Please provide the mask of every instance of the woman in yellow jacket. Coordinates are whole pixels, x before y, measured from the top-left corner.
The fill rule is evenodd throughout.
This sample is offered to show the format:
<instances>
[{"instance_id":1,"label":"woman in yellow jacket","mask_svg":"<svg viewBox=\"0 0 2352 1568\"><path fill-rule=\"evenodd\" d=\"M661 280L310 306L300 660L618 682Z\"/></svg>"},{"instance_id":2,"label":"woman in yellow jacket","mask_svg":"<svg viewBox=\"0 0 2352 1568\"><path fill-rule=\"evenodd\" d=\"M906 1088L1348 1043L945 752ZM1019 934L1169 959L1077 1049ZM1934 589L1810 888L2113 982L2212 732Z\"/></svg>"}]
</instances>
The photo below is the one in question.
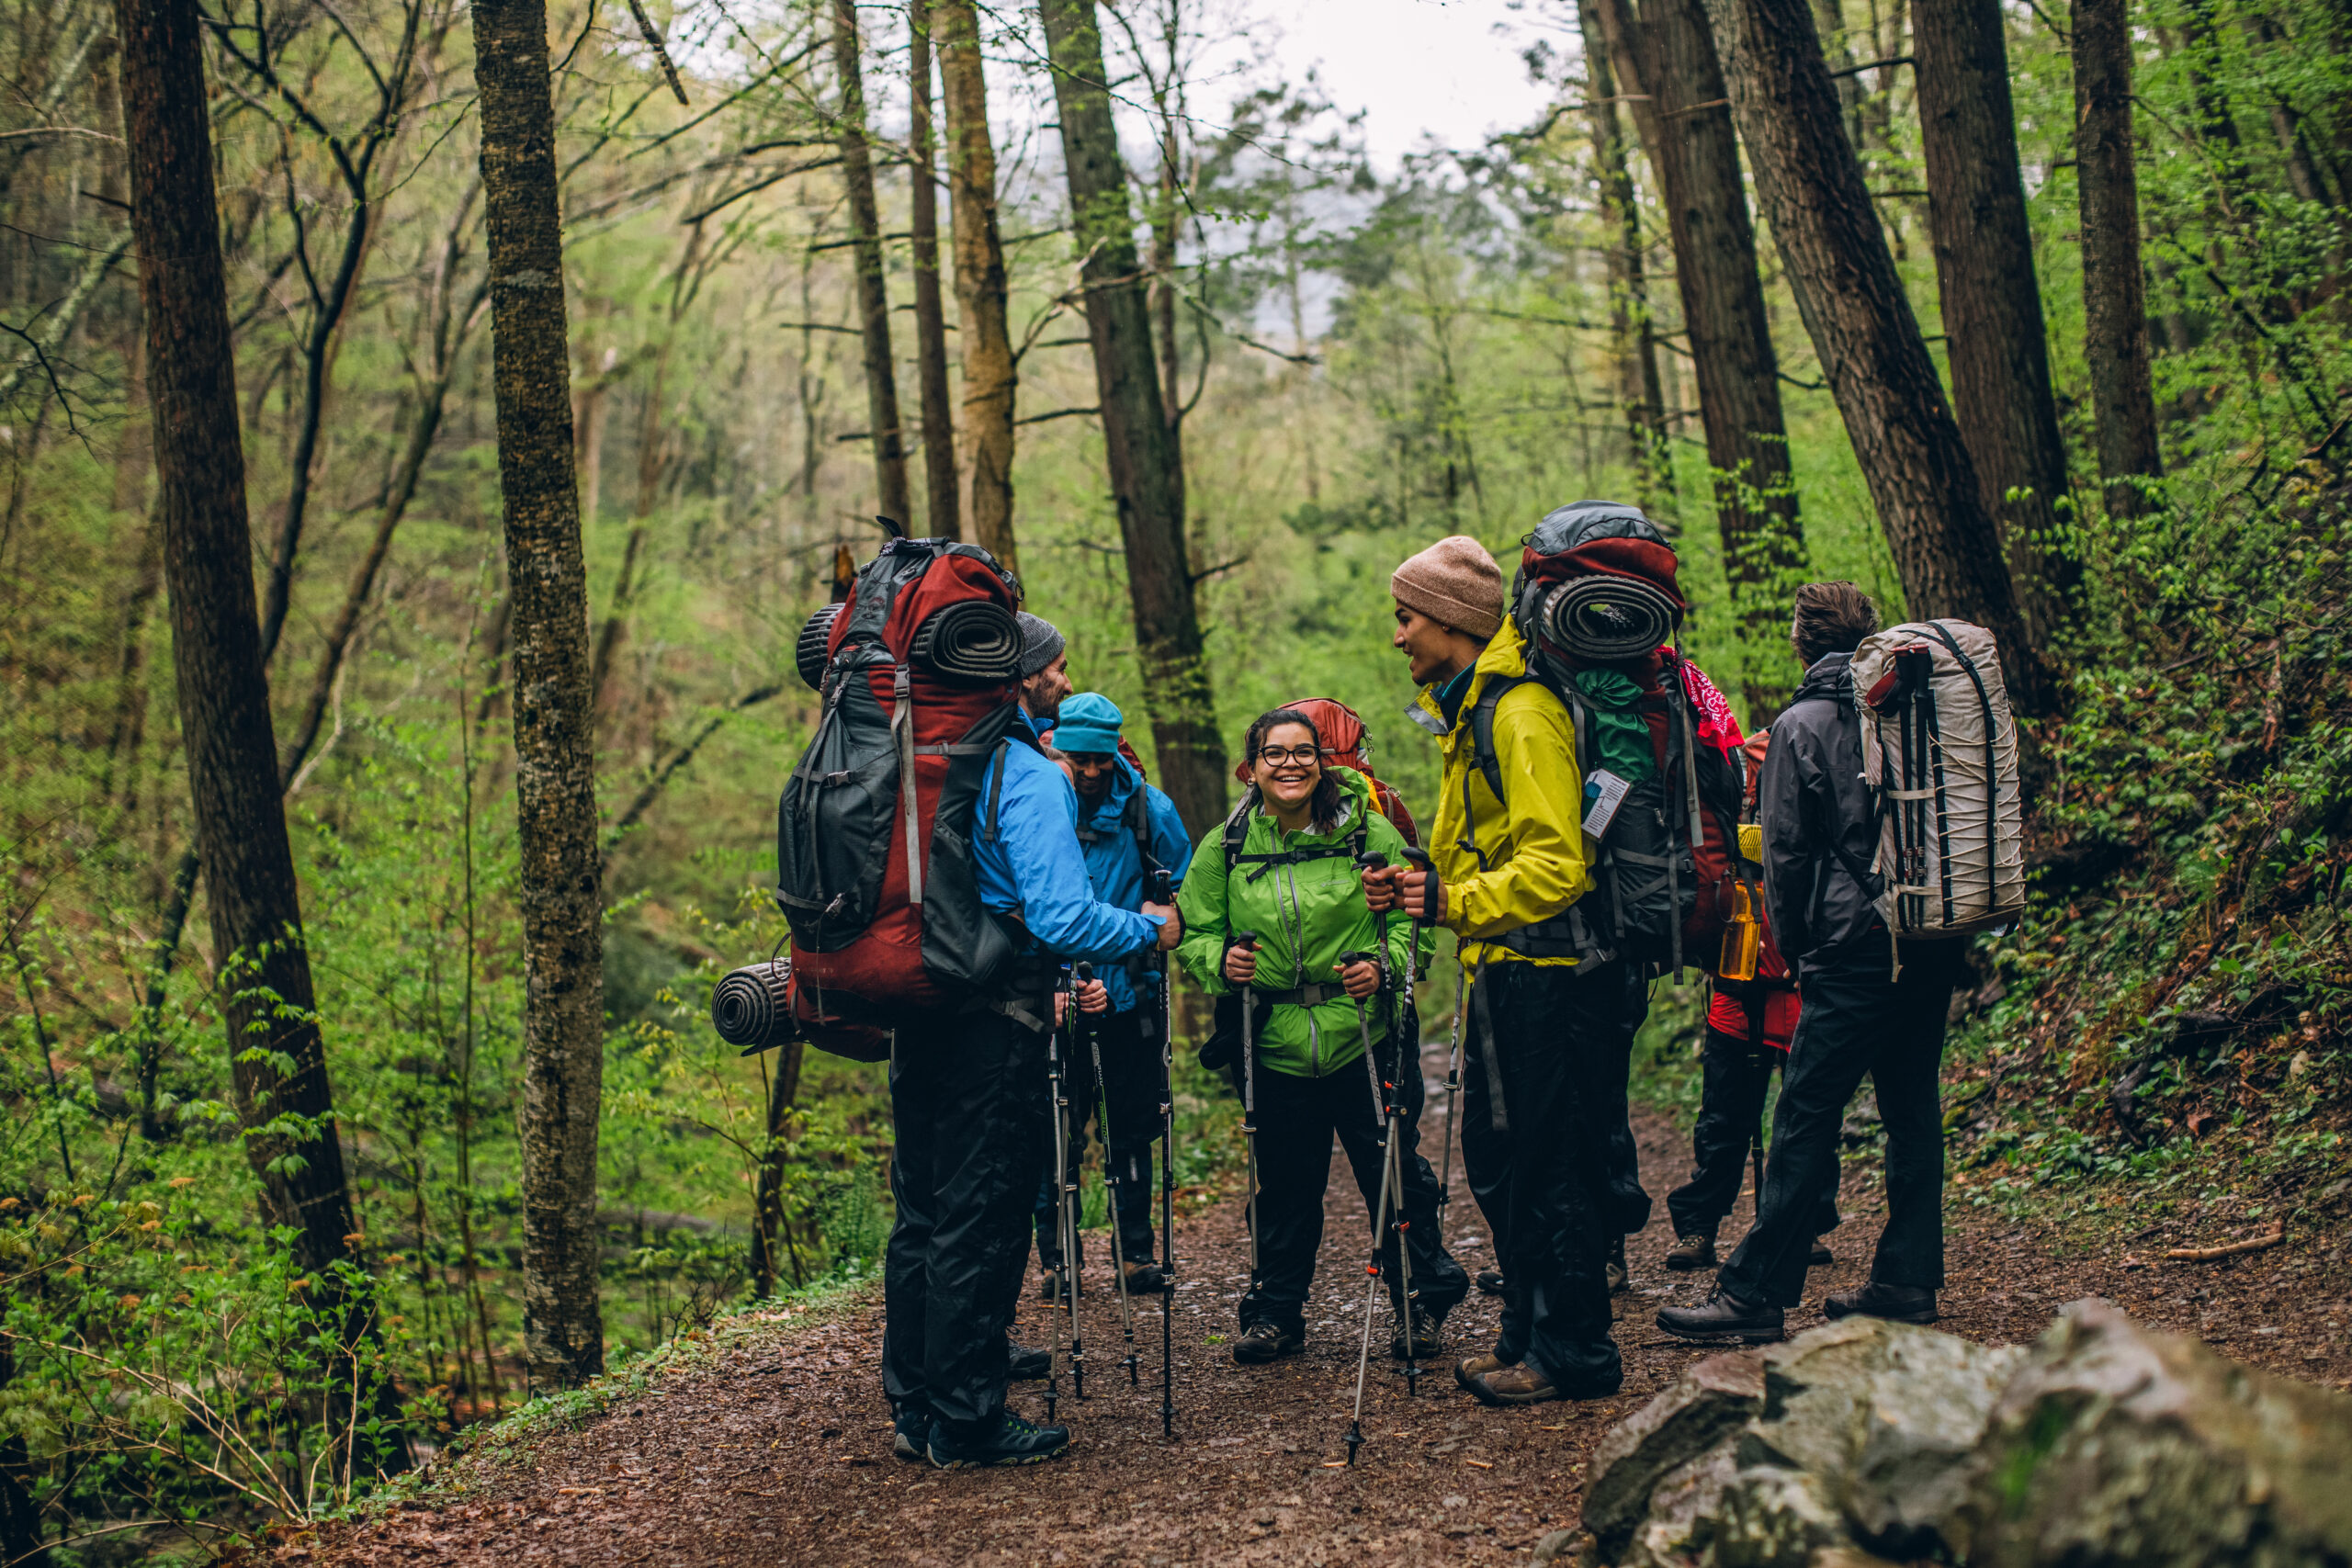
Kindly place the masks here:
<instances>
[{"instance_id":1,"label":"woman in yellow jacket","mask_svg":"<svg viewBox=\"0 0 2352 1568\"><path fill-rule=\"evenodd\" d=\"M1489 1227L1505 1281L1501 1326L1492 1352L1459 1362L1456 1379L1481 1401L1498 1404L1612 1395L1623 1382L1605 1274L1615 1225L1608 1153L1641 984L1622 961L1600 958L1577 901L1592 886L1582 831L1583 785L1567 708L1528 673L1523 640L1505 617L1501 572L1476 541L1454 536L1408 559L1394 573L1395 637L1423 693L1410 716L1441 739L1444 785L1429 839L1436 874L1396 871L1367 882L1373 906L1428 915L1455 931L1470 989L1464 1052L1463 1152L1466 1178Z\"/></svg>"}]
</instances>

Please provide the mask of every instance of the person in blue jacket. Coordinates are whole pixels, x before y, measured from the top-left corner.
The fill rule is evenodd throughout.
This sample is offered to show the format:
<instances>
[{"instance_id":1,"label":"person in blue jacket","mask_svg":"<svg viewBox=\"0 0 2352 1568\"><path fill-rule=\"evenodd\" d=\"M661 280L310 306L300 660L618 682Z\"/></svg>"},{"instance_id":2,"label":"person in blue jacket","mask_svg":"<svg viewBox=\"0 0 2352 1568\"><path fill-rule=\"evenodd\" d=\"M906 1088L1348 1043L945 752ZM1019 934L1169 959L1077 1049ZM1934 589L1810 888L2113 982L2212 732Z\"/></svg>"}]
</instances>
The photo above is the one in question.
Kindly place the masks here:
<instances>
[{"instance_id":1,"label":"person in blue jacket","mask_svg":"<svg viewBox=\"0 0 2352 1568\"><path fill-rule=\"evenodd\" d=\"M1125 909L1096 897L1076 834L1079 801L1069 779L1023 727L1003 748L1001 784L993 776L973 826L970 847L981 904L1019 941L1021 955L992 1005L953 1015L941 1028L897 1030L889 1076L896 1133L892 1188L898 1210L885 1264L885 1385L894 1411L899 1453L948 1468L1035 1463L1068 1447L1068 1427L1034 1426L1004 1408L1010 1370L1006 1305L1017 1297L1027 1258L1027 1220L1040 1168L1050 1163L1046 1060L1053 1013L1051 976L1059 961L1083 959L1109 967L1178 942L1182 928L1172 907L1153 903Z\"/></svg>"},{"instance_id":2,"label":"person in blue jacket","mask_svg":"<svg viewBox=\"0 0 2352 1568\"><path fill-rule=\"evenodd\" d=\"M1098 969L1108 1009L1090 1016L1093 1044L1100 1047L1103 1085L1094 1083L1092 1054L1082 1037L1071 1065L1069 1179L1074 1180L1082 1162L1087 1120L1098 1119L1095 1134L1107 1153L1106 1173L1115 1184L1118 1264L1130 1292L1157 1293L1166 1282L1155 1261L1152 1209L1153 1144L1160 1133L1160 977L1143 954ZM1193 853L1183 824L1169 796L1148 783L1119 750L1124 714L1100 694L1087 693L1061 699L1052 741L1070 773L1080 807L1076 833L1095 897L1122 909L1143 909L1152 872L1164 869L1180 884ZM1035 1227L1045 1300L1057 1300L1060 1261L1050 1146L1037 1199Z\"/></svg>"}]
</instances>

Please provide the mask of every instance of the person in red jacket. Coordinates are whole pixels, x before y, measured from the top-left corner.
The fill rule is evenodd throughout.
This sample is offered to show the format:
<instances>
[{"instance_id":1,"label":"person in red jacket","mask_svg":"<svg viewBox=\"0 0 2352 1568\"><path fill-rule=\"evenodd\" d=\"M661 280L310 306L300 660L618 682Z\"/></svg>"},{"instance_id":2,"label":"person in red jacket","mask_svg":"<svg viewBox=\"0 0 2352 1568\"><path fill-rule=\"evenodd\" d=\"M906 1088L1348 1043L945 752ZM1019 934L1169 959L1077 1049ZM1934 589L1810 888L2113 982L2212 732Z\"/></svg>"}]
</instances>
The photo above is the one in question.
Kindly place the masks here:
<instances>
[{"instance_id":1,"label":"person in red jacket","mask_svg":"<svg viewBox=\"0 0 2352 1568\"><path fill-rule=\"evenodd\" d=\"M1759 897L1754 901L1755 917L1764 928L1755 979L1741 981L1714 976L1701 1052L1702 1077L1702 1105L1693 1128L1694 1168L1690 1180L1668 1194L1668 1208L1679 1241L1665 1261L1671 1270L1689 1271L1715 1265L1715 1235L1741 1191L1750 1148L1763 1145L1763 1111L1773 1068L1785 1066L1801 1010L1795 978L1775 946ZM1760 731L1741 744L1747 782L1744 818L1755 819L1756 788L1770 732ZM1841 1223L1832 1196L1816 1216L1816 1236ZM1816 1240L1810 1262L1816 1266L1832 1261L1830 1251Z\"/></svg>"}]
</instances>

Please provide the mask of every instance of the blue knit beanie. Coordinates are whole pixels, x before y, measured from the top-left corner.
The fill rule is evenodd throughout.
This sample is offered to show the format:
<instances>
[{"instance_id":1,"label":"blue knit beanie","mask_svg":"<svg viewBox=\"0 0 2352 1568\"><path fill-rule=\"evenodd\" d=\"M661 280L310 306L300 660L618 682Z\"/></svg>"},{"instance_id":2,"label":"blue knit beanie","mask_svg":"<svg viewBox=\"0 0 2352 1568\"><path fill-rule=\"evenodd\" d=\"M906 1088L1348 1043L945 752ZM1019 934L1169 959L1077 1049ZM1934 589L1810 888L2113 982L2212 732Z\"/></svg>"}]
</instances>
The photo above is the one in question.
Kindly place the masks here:
<instances>
[{"instance_id":1,"label":"blue knit beanie","mask_svg":"<svg viewBox=\"0 0 2352 1568\"><path fill-rule=\"evenodd\" d=\"M1117 750L1123 719L1122 711L1107 698L1095 693L1083 693L1062 701L1054 735L1054 747L1064 752L1112 753Z\"/></svg>"}]
</instances>

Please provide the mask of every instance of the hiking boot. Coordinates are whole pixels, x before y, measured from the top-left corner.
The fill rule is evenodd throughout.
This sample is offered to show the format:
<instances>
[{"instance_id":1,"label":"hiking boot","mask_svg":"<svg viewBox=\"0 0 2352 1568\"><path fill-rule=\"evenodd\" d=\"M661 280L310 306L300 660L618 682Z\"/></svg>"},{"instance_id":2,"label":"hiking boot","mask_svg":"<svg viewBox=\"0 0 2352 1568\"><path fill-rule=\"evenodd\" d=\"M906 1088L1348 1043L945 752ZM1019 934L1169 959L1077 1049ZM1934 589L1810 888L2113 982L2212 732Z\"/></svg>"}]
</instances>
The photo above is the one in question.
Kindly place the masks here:
<instances>
[{"instance_id":1,"label":"hiking boot","mask_svg":"<svg viewBox=\"0 0 2352 1568\"><path fill-rule=\"evenodd\" d=\"M1476 1288L1483 1293L1490 1295L1502 1295L1507 1288L1504 1273L1498 1269L1481 1269L1476 1275L1475 1281Z\"/></svg>"},{"instance_id":2,"label":"hiking boot","mask_svg":"<svg viewBox=\"0 0 2352 1568\"><path fill-rule=\"evenodd\" d=\"M1476 1380L1502 1370L1506 1363L1490 1352L1463 1359L1455 1364L1454 1372L1458 1384L1465 1390L1473 1390Z\"/></svg>"},{"instance_id":3,"label":"hiking boot","mask_svg":"<svg viewBox=\"0 0 2352 1568\"><path fill-rule=\"evenodd\" d=\"M1166 1277L1156 1264L1148 1260L1140 1261L1125 1260L1121 1263L1125 1291L1132 1295L1160 1293L1168 1288Z\"/></svg>"},{"instance_id":4,"label":"hiking boot","mask_svg":"<svg viewBox=\"0 0 2352 1568\"><path fill-rule=\"evenodd\" d=\"M1441 1317L1417 1303L1412 1303L1408 1309L1411 1329L1411 1344L1408 1350L1406 1335L1401 1325L1392 1335L1390 1353L1393 1359L1425 1359L1436 1358L1442 1348Z\"/></svg>"},{"instance_id":5,"label":"hiking boot","mask_svg":"<svg viewBox=\"0 0 2352 1568\"><path fill-rule=\"evenodd\" d=\"M921 1461L925 1458L933 1418L927 1407L910 1404L894 1408L893 1415L894 1432L893 1453L899 1460L909 1461Z\"/></svg>"},{"instance_id":6,"label":"hiking boot","mask_svg":"<svg viewBox=\"0 0 2352 1568\"><path fill-rule=\"evenodd\" d=\"M1037 1426L1006 1411L996 1432L986 1438L957 1442L942 1425L933 1424L927 1452L933 1465L944 1470L954 1470L1035 1464L1051 1460L1066 1450L1071 1438L1069 1427L1062 1426Z\"/></svg>"},{"instance_id":7,"label":"hiking boot","mask_svg":"<svg viewBox=\"0 0 2352 1568\"><path fill-rule=\"evenodd\" d=\"M1008 1358L1011 1380L1015 1382L1042 1380L1050 1376L1053 1369L1053 1357L1050 1348L1023 1347L1008 1339Z\"/></svg>"},{"instance_id":8,"label":"hiking boot","mask_svg":"<svg viewBox=\"0 0 2352 1568\"><path fill-rule=\"evenodd\" d=\"M1690 1271L1713 1267L1717 1261L1713 1235L1696 1233L1679 1237L1677 1245L1667 1256L1665 1266L1669 1271Z\"/></svg>"},{"instance_id":9,"label":"hiking boot","mask_svg":"<svg viewBox=\"0 0 2352 1568\"><path fill-rule=\"evenodd\" d=\"M1663 1307L1657 1315L1657 1325L1667 1333L1685 1339L1704 1340L1735 1337L1752 1343L1779 1341L1785 1337L1782 1308L1747 1302L1719 1287L1699 1307Z\"/></svg>"},{"instance_id":10,"label":"hiking boot","mask_svg":"<svg viewBox=\"0 0 2352 1568\"><path fill-rule=\"evenodd\" d=\"M1625 1239L1622 1235L1613 1239L1604 1270L1608 1292L1611 1295L1625 1292L1630 1287L1629 1272L1626 1260Z\"/></svg>"},{"instance_id":11,"label":"hiking boot","mask_svg":"<svg viewBox=\"0 0 2352 1568\"><path fill-rule=\"evenodd\" d=\"M1464 1387L1482 1403L1496 1406L1534 1404L1561 1398L1561 1393L1549 1376L1528 1362L1502 1368L1465 1380Z\"/></svg>"},{"instance_id":12,"label":"hiking boot","mask_svg":"<svg viewBox=\"0 0 2352 1568\"><path fill-rule=\"evenodd\" d=\"M1824 1314L1834 1319L1855 1315L1868 1315L1890 1321L1921 1325L1934 1323L1938 1318L1936 1293L1933 1290L1887 1285L1872 1281L1856 1289L1830 1293L1824 1302Z\"/></svg>"},{"instance_id":13,"label":"hiking boot","mask_svg":"<svg viewBox=\"0 0 2352 1568\"><path fill-rule=\"evenodd\" d=\"M1038 1292L1038 1298L1043 1302L1058 1304L1062 1302L1061 1286L1061 1276L1057 1267L1049 1265L1046 1269Z\"/></svg>"},{"instance_id":14,"label":"hiking boot","mask_svg":"<svg viewBox=\"0 0 2352 1568\"><path fill-rule=\"evenodd\" d=\"M1835 1256L1827 1246L1816 1240L1809 1253L1808 1267L1824 1267L1835 1263Z\"/></svg>"},{"instance_id":15,"label":"hiking boot","mask_svg":"<svg viewBox=\"0 0 2352 1568\"><path fill-rule=\"evenodd\" d=\"M1303 1348L1303 1337L1267 1322L1260 1322L1250 1326L1233 1348L1233 1359L1243 1365L1261 1365L1298 1352Z\"/></svg>"}]
</instances>

